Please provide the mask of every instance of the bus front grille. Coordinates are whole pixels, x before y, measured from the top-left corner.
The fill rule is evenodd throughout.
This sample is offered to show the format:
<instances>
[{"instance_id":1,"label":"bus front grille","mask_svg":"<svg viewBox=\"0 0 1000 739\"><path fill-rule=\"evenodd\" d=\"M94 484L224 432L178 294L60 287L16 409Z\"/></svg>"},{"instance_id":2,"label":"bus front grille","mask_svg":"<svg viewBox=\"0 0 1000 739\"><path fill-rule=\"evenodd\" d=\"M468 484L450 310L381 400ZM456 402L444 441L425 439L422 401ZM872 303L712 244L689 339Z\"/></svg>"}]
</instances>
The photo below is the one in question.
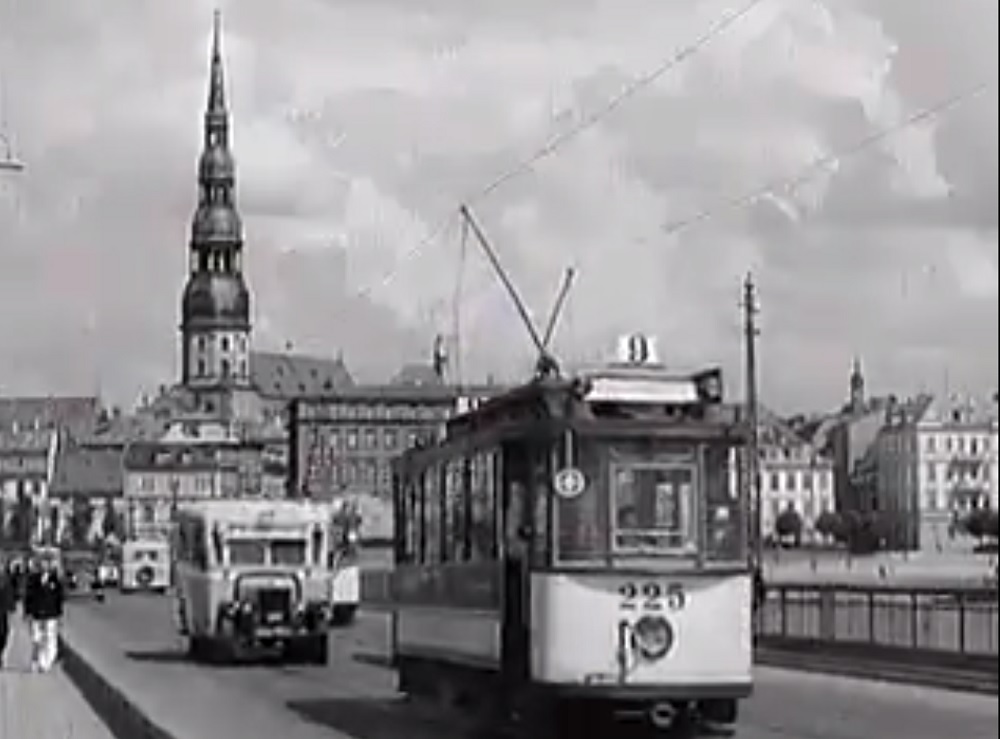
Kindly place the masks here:
<instances>
[{"instance_id":1,"label":"bus front grille","mask_svg":"<svg viewBox=\"0 0 1000 739\"><path fill-rule=\"evenodd\" d=\"M283 588L265 588L257 591L257 607L265 623L272 623L278 621L284 621L291 616L291 591Z\"/></svg>"}]
</instances>

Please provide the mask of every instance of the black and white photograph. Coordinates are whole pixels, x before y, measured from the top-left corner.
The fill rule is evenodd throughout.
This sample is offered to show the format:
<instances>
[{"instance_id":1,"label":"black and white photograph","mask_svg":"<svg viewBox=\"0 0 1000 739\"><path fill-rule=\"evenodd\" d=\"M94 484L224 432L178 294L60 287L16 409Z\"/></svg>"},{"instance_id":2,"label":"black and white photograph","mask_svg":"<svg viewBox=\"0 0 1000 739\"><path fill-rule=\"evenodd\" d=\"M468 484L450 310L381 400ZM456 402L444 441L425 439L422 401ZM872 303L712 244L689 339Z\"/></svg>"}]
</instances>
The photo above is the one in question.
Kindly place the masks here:
<instances>
[{"instance_id":1,"label":"black and white photograph","mask_svg":"<svg viewBox=\"0 0 1000 739\"><path fill-rule=\"evenodd\" d=\"M992 0L0 0L0 739L997 739L998 733L998 22Z\"/></svg>"}]
</instances>

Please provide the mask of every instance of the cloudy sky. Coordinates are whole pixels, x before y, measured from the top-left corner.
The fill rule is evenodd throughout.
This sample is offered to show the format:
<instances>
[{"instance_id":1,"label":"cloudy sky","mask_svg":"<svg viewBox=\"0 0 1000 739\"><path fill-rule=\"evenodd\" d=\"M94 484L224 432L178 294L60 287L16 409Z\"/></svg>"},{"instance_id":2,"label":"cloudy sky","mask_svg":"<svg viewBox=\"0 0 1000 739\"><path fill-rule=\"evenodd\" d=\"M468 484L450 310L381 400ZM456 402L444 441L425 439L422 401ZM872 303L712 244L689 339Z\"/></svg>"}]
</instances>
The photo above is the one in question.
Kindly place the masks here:
<instances>
[{"instance_id":1,"label":"cloudy sky","mask_svg":"<svg viewBox=\"0 0 1000 739\"><path fill-rule=\"evenodd\" d=\"M742 275L751 268L760 280L762 380L767 401L782 408L823 408L841 400L852 355L863 356L874 389L963 388L983 392L997 383L997 3L987 0L763 0L739 22L539 163L481 197L484 188L584 119L744 4L745 0L232 0L223 3L225 51L258 346L345 354L351 369L368 378L384 376L406 359L428 354L433 332L461 330L463 375L523 373L532 355L525 333L474 243L464 246L454 209L469 200L536 315L543 319L566 266L580 273L556 340L567 361L594 360L618 333L637 328L659 336L662 358L677 365L723 361L739 393L739 294ZM200 0L0 0L6 118L26 174L0 182L0 385L6 393L103 391L121 402L175 376L177 327L205 89L212 2ZM818 170L806 170L816 160L849 152L875 132L898 132ZM769 185L800 179L798 184L734 207L724 205ZM915 113L957 96L961 101L938 115L898 128Z\"/></svg>"}]
</instances>

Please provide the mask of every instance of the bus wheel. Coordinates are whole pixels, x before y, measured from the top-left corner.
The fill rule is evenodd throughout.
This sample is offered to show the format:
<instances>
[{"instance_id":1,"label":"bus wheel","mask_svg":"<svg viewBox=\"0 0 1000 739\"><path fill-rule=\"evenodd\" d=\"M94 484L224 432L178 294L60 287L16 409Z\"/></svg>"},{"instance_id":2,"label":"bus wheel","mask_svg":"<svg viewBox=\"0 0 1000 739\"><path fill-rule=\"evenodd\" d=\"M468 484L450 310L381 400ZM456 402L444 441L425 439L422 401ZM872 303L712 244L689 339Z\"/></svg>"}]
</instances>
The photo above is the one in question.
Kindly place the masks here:
<instances>
[{"instance_id":1,"label":"bus wheel","mask_svg":"<svg viewBox=\"0 0 1000 739\"><path fill-rule=\"evenodd\" d=\"M316 665L326 665L329 661L329 641L327 633L318 633L286 641L283 651L283 657L287 662Z\"/></svg>"}]
</instances>

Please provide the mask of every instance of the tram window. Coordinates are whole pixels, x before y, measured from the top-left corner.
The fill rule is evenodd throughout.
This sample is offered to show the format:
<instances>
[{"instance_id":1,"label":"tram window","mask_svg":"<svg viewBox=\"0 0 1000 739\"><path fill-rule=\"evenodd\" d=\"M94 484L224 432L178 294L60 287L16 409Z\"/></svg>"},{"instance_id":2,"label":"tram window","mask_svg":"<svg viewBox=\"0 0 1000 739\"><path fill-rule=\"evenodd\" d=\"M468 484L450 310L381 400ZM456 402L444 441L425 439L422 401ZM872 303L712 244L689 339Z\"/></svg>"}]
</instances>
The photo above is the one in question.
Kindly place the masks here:
<instances>
[{"instance_id":1,"label":"tram window","mask_svg":"<svg viewBox=\"0 0 1000 739\"><path fill-rule=\"evenodd\" d=\"M480 453L473 458L470 471L471 483L470 497L471 513L471 525L470 536L471 552L470 557L472 561L488 561L496 558L496 521L495 517L497 488L495 482L493 458L489 453Z\"/></svg>"},{"instance_id":2,"label":"tram window","mask_svg":"<svg viewBox=\"0 0 1000 739\"><path fill-rule=\"evenodd\" d=\"M422 562L426 564L438 564L441 560L440 544L441 540L441 520L440 479L437 468L431 467L424 471L423 541L424 548Z\"/></svg>"},{"instance_id":3,"label":"tram window","mask_svg":"<svg viewBox=\"0 0 1000 739\"><path fill-rule=\"evenodd\" d=\"M614 545L616 549L659 550L687 550L696 547L694 484L696 472L692 466L616 463L611 468L615 522Z\"/></svg>"},{"instance_id":4,"label":"tram window","mask_svg":"<svg viewBox=\"0 0 1000 739\"><path fill-rule=\"evenodd\" d=\"M464 561L466 549L466 527L465 523L466 496L463 473L465 464L464 458L449 462L445 468L446 472L445 477L445 525L446 559L450 561Z\"/></svg>"},{"instance_id":5,"label":"tram window","mask_svg":"<svg viewBox=\"0 0 1000 739\"><path fill-rule=\"evenodd\" d=\"M589 561L606 554L606 503L597 492L599 488L594 482L602 479L601 449L597 444L584 442L579 444L576 463L588 482L587 488L578 497L558 499L557 534L557 554L561 561Z\"/></svg>"},{"instance_id":6,"label":"tram window","mask_svg":"<svg viewBox=\"0 0 1000 739\"><path fill-rule=\"evenodd\" d=\"M549 564L550 544L550 516L552 497L552 480L551 457L547 449L539 449L533 456L531 478L531 503L532 509L530 526L532 534L532 542L531 555L533 564L537 566L545 566Z\"/></svg>"},{"instance_id":7,"label":"tram window","mask_svg":"<svg viewBox=\"0 0 1000 739\"><path fill-rule=\"evenodd\" d=\"M728 448L720 446L708 447L703 457L704 465L705 528L706 538L704 546L706 559L716 561L744 561L746 553L744 507L738 494L734 494L731 477L730 453Z\"/></svg>"}]
</instances>

